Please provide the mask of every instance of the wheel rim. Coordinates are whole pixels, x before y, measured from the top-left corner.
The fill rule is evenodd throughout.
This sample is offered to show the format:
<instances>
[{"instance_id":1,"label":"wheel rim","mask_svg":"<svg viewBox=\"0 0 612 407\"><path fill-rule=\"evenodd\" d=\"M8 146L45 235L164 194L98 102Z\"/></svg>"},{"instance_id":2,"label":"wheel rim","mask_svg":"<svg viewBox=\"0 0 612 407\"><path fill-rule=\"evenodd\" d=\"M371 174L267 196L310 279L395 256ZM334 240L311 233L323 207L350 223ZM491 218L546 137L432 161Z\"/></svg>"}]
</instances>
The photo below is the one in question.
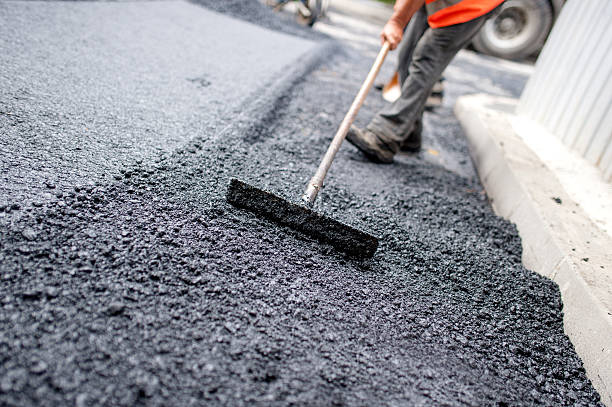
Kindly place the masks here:
<instances>
[{"instance_id":1,"label":"wheel rim","mask_svg":"<svg viewBox=\"0 0 612 407\"><path fill-rule=\"evenodd\" d=\"M509 50L524 47L527 42L533 41L537 36L539 28L537 10L524 4L518 4L511 2L505 3L500 13L493 19L486 22L483 28L485 32L485 37L492 46L499 49L505 49Z\"/></svg>"}]
</instances>

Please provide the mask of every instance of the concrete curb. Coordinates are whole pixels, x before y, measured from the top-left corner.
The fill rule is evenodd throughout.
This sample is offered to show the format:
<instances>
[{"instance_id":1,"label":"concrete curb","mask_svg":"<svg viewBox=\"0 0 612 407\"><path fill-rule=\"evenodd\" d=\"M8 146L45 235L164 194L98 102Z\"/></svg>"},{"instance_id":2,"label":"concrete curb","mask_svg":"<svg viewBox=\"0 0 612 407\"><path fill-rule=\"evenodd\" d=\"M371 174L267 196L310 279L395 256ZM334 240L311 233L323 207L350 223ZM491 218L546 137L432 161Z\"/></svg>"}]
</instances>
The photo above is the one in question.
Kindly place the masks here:
<instances>
[{"instance_id":1,"label":"concrete curb","mask_svg":"<svg viewBox=\"0 0 612 407\"><path fill-rule=\"evenodd\" d=\"M461 123L470 145L470 152L482 182L497 214L515 223L522 239L524 266L552 279L559 285L564 306L564 321L565 331L583 361L587 374L606 405L612 406L612 279L610 275L612 268L612 238L595 225L589 217L564 189L555 175L522 140L513 129L510 122L518 100L482 95L460 97L455 106L455 113ZM553 198L558 198L562 204L557 203Z\"/></svg>"}]
</instances>

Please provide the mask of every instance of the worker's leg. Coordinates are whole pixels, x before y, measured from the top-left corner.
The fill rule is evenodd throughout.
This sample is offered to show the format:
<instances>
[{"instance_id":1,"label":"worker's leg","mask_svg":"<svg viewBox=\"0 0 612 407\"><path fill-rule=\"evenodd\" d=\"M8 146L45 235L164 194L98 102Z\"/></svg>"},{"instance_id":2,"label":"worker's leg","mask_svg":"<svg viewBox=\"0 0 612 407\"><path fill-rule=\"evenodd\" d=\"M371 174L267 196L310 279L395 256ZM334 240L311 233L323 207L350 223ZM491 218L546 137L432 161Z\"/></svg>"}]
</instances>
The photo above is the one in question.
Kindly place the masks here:
<instances>
[{"instance_id":1,"label":"worker's leg","mask_svg":"<svg viewBox=\"0 0 612 407\"><path fill-rule=\"evenodd\" d=\"M421 9L416 12L405 29L403 35L402 39L397 49L398 51L398 58L396 71L399 77L400 88L407 76L409 67L413 52L419 40L428 27L427 13L424 5ZM386 82L382 81L377 83L375 87L380 90L391 83L393 79Z\"/></svg>"},{"instance_id":2,"label":"worker's leg","mask_svg":"<svg viewBox=\"0 0 612 407\"><path fill-rule=\"evenodd\" d=\"M461 49L466 45L480 29L489 15L485 15L474 20L461 24L435 29L427 29L419 41L413 53L406 80L402 86L402 95L397 101L381 110L373 119L367 127L367 130L375 135L379 141L380 148L387 148L393 155L397 152L401 143L407 138L413 129L416 121L420 118L426 102L434 84L455 55Z\"/></svg>"},{"instance_id":3,"label":"worker's leg","mask_svg":"<svg viewBox=\"0 0 612 407\"><path fill-rule=\"evenodd\" d=\"M399 48L398 63L398 71L400 88L404 84L408 76L413 54L418 42L429 27L427 19L427 13L425 4L410 20ZM422 128L422 117L423 111L421 111L417 117L414 127L408 139L400 145L400 150L405 151L417 151L420 149Z\"/></svg>"},{"instance_id":4,"label":"worker's leg","mask_svg":"<svg viewBox=\"0 0 612 407\"><path fill-rule=\"evenodd\" d=\"M424 5L423 7L414 14L405 30L402 40L398 48L398 70L400 87L404 83L409 73L409 68L413 53L419 41L428 28L427 13Z\"/></svg>"}]
</instances>

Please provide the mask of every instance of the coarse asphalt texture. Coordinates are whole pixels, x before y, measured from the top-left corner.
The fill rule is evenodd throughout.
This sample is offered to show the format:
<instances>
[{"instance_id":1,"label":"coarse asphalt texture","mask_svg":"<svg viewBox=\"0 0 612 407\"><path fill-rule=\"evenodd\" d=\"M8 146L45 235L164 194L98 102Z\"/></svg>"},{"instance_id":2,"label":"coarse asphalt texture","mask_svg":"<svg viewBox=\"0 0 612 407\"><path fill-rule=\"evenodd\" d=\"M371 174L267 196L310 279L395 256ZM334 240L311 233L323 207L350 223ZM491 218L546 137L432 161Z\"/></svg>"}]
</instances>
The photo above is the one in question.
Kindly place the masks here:
<instances>
[{"instance_id":1,"label":"coarse asphalt texture","mask_svg":"<svg viewBox=\"0 0 612 407\"><path fill-rule=\"evenodd\" d=\"M307 73L294 66L296 75L260 92L265 103L247 99L236 118L219 118L214 129L200 128L191 139L168 152L120 165L113 180L99 180L68 186L45 185L52 197L30 204L3 197L0 245L0 405L272 405L405 406L422 405L602 405L563 329L561 296L555 283L521 267L521 242L513 225L495 216L472 170L453 172L426 159L424 154L401 157L389 167L371 163L346 144L339 153L315 209L378 236L382 243L373 259L358 262L298 233L235 208L224 201L229 178L238 177L297 201L372 61L357 52L323 45L305 65L315 67ZM469 168L466 143L447 109L426 118L427 136L465 156ZM245 15L260 15L262 26L280 24L255 1L233 0L234 7ZM383 105L379 97L372 93L359 118L363 122ZM200 1L209 6L220 2ZM3 163L13 158L3 154Z\"/></svg>"},{"instance_id":2,"label":"coarse asphalt texture","mask_svg":"<svg viewBox=\"0 0 612 407\"><path fill-rule=\"evenodd\" d=\"M261 28L183 1L124 2L39 2L7 1L0 3L0 84L0 123L4 129L0 147L4 155L13 159L0 162L3 182L0 191L14 199L44 201L47 193L46 182L60 187L112 178L121 165L150 160L187 142L196 134L215 130L221 118L234 116L249 93L257 92L271 81L282 68L316 46L314 42Z\"/></svg>"}]
</instances>

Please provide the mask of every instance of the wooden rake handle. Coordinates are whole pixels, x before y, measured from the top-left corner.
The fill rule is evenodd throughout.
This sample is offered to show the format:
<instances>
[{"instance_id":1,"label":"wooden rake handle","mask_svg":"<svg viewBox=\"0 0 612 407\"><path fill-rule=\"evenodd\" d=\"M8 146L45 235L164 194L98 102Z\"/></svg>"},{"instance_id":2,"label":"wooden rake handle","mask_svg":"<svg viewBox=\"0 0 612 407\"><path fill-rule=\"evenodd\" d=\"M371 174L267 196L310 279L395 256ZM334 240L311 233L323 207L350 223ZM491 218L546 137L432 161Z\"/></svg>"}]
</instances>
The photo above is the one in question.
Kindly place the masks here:
<instances>
[{"instance_id":1,"label":"wooden rake handle","mask_svg":"<svg viewBox=\"0 0 612 407\"><path fill-rule=\"evenodd\" d=\"M316 172L309 182L303 195L302 199L308 206L312 206L323 183L325 177L333 161L335 156L355 119L357 114L370 90L390 48L390 43L385 41L372 67L346 115L341 123L320 164Z\"/></svg>"}]
</instances>

